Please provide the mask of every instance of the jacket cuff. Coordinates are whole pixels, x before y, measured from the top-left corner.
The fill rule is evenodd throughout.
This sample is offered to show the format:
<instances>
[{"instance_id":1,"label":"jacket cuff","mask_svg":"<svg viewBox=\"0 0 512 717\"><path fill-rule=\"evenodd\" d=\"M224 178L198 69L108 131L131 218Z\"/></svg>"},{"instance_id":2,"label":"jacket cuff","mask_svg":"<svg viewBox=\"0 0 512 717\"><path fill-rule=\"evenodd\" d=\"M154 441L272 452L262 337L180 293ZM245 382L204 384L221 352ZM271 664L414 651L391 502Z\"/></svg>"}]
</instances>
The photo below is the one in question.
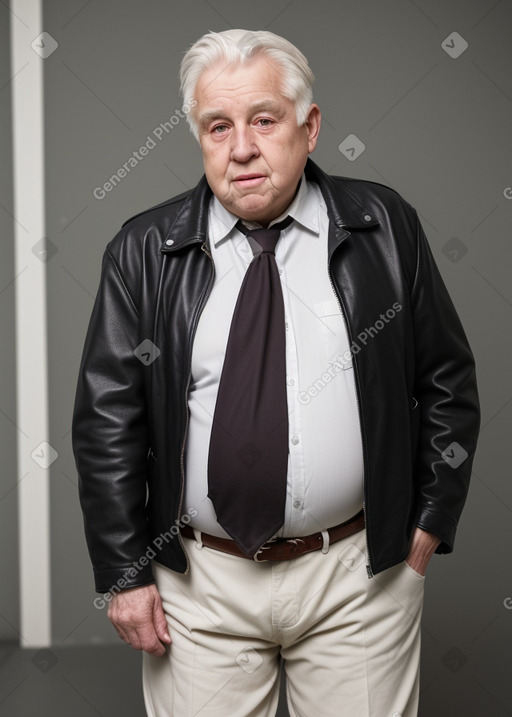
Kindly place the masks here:
<instances>
[{"instance_id":1,"label":"jacket cuff","mask_svg":"<svg viewBox=\"0 0 512 717\"><path fill-rule=\"evenodd\" d=\"M417 514L416 525L423 530L432 534L442 541L435 552L440 554L447 553L451 553L453 549L457 527L458 526L445 516L427 509L420 509Z\"/></svg>"},{"instance_id":2,"label":"jacket cuff","mask_svg":"<svg viewBox=\"0 0 512 717\"><path fill-rule=\"evenodd\" d=\"M101 593L110 593L115 594L125 589L143 586L155 582L153 574L150 560L144 557L137 563L115 568L108 568L94 569L95 587L96 592ZM142 564L145 559L147 563Z\"/></svg>"}]
</instances>

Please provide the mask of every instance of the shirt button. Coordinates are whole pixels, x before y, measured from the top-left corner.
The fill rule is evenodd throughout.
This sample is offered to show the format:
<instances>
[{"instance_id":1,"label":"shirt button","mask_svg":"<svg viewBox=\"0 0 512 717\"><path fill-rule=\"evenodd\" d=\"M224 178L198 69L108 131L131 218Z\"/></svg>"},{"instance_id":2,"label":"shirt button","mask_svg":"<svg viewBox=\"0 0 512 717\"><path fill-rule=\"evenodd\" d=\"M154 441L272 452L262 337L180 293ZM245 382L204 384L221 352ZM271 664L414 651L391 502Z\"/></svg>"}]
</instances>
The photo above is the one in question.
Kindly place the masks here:
<instances>
[{"instance_id":1,"label":"shirt button","mask_svg":"<svg viewBox=\"0 0 512 717\"><path fill-rule=\"evenodd\" d=\"M279 275L282 275L283 271L283 269L279 269L278 271Z\"/></svg>"},{"instance_id":2,"label":"shirt button","mask_svg":"<svg viewBox=\"0 0 512 717\"><path fill-rule=\"evenodd\" d=\"M297 436L293 436L291 440L292 444L295 445L299 444L299 437Z\"/></svg>"},{"instance_id":3,"label":"shirt button","mask_svg":"<svg viewBox=\"0 0 512 717\"><path fill-rule=\"evenodd\" d=\"M364 215L364 219L366 222L370 222L372 219L371 215L367 214Z\"/></svg>"},{"instance_id":4,"label":"shirt button","mask_svg":"<svg viewBox=\"0 0 512 717\"><path fill-rule=\"evenodd\" d=\"M169 239L164 243L169 246L174 244L174 240L170 239Z\"/></svg>"},{"instance_id":5,"label":"shirt button","mask_svg":"<svg viewBox=\"0 0 512 717\"><path fill-rule=\"evenodd\" d=\"M290 378L287 383L288 383L289 386L293 386L295 382L293 378Z\"/></svg>"},{"instance_id":6,"label":"shirt button","mask_svg":"<svg viewBox=\"0 0 512 717\"><path fill-rule=\"evenodd\" d=\"M302 507L302 502L299 500L295 500L293 503L293 507L296 509L298 509Z\"/></svg>"}]
</instances>

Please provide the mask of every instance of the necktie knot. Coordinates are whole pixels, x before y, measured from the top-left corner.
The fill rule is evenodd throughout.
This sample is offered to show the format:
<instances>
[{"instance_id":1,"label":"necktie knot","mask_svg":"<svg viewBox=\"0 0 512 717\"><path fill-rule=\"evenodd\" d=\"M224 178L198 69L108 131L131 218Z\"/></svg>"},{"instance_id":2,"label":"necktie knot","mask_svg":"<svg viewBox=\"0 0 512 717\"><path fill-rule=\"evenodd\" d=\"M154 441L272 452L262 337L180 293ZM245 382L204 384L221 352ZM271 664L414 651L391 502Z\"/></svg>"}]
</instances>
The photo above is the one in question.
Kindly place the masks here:
<instances>
[{"instance_id":1,"label":"necktie knot","mask_svg":"<svg viewBox=\"0 0 512 717\"><path fill-rule=\"evenodd\" d=\"M293 221L292 217L288 216L283 220L274 225L269 228L248 229L240 220L236 225L239 230L247 236L253 238L261 248L263 253L270 253L274 254L281 230L288 226Z\"/></svg>"},{"instance_id":2,"label":"necktie knot","mask_svg":"<svg viewBox=\"0 0 512 717\"><path fill-rule=\"evenodd\" d=\"M263 253L269 253L274 254L278 239L280 234L280 230L272 228L268 229L262 229L257 229L251 230L249 235L256 241L261 248Z\"/></svg>"}]
</instances>

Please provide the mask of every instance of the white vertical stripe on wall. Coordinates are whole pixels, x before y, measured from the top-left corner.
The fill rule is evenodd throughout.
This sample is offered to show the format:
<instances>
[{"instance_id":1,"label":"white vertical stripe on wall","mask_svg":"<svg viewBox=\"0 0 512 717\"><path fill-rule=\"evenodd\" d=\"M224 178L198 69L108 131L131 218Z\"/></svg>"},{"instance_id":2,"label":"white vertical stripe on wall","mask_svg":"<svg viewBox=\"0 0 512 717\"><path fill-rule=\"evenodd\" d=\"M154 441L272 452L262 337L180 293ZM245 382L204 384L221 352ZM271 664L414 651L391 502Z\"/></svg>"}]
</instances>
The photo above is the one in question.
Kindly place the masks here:
<instances>
[{"instance_id":1,"label":"white vertical stripe on wall","mask_svg":"<svg viewBox=\"0 0 512 717\"><path fill-rule=\"evenodd\" d=\"M44 180L43 65L47 37L42 36L42 0L11 0L11 58L13 129L16 333L18 460L20 593L20 644L24 647L39 647L51 645L49 512L49 462L54 455L49 445L47 378L46 266L44 259L45 211Z\"/></svg>"}]
</instances>

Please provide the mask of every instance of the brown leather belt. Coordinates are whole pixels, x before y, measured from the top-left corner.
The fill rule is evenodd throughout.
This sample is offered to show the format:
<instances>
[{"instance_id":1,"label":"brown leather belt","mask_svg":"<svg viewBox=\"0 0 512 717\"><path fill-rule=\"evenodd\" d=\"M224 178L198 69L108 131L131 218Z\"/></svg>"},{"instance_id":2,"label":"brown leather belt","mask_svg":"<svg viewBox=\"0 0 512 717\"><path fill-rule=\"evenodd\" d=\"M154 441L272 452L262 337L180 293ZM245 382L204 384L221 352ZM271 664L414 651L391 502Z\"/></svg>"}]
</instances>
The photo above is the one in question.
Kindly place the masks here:
<instances>
[{"instance_id":1,"label":"brown leather belt","mask_svg":"<svg viewBox=\"0 0 512 717\"><path fill-rule=\"evenodd\" d=\"M324 537L321 531L301 538L278 538L268 541L262 545L253 558L243 552L233 540L221 538L201 533L201 540L204 546L223 552L259 562L289 560L298 557L303 554L317 550L324 547ZM328 535L328 544L332 544L363 529L365 524L363 510L357 515L345 522L325 531ZM184 526L181 530L182 535L188 538L195 538L193 529L189 526Z\"/></svg>"}]
</instances>

